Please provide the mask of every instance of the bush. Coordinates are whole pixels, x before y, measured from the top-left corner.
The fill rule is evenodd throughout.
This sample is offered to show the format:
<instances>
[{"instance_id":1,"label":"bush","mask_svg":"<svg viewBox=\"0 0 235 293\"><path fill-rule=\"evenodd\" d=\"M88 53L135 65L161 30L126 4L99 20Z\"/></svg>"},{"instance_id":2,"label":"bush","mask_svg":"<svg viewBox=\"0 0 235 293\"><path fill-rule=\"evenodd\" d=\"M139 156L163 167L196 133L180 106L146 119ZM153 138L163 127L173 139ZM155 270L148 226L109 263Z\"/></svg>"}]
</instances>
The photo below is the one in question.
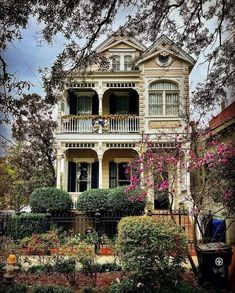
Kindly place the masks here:
<instances>
[{"instance_id":1,"label":"bush","mask_svg":"<svg viewBox=\"0 0 235 293\"><path fill-rule=\"evenodd\" d=\"M186 259L187 253L187 242L185 234L181 227L177 225L172 221L167 221L163 219L155 219L152 217L143 216L139 217L130 217L122 218L118 225L118 234L116 248L122 264L123 269L131 272L131 277L139 283L148 284L148 286L152 286L157 283L161 285L171 284L178 280L181 264Z\"/></svg>"},{"instance_id":2,"label":"bush","mask_svg":"<svg viewBox=\"0 0 235 293\"><path fill-rule=\"evenodd\" d=\"M55 285L44 285L38 284L34 286L33 285L31 293L72 293L72 289L71 289L68 287L59 286Z\"/></svg>"},{"instance_id":3,"label":"bush","mask_svg":"<svg viewBox=\"0 0 235 293\"><path fill-rule=\"evenodd\" d=\"M7 283L0 283L0 293L24 293L28 292L27 286L25 284L15 283L11 284Z\"/></svg>"},{"instance_id":4,"label":"bush","mask_svg":"<svg viewBox=\"0 0 235 293\"><path fill-rule=\"evenodd\" d=\"M110 210L114 211L127 210L143 210L145 205L145 201L140 201L140 196L138 196L142 193L141 189L129 191L128 194L125 191L125 187L119 187L112 189L91 189L83 192L79 197L77 203L77 209L84 211L92 211L101 210L106 211Z\"/></svg>"},{"instance_id":5,"label":"bush","mask_svg":"<svg viewBox=\"0 0 235 293\"><path fill-rule=\"evenodd\" d=\"M12 237L14 239L21 239L30 236L35 233L41 233L46 231L47 225L46 226L47 219L45 215L43 214L23 214L19 215L11 215L7 220L7 235Z\"/></svg>"},{"instance_id":6,"label":"bush","mask_svg":"<svg viewBox=\"0 0 235 293\"><path fill-rule=\"evenodd\" d=\"M145 206L146 202L142 200L141 196L143 192L141 189L129 190L127 193L125 190L126 186L121 186L123 187L119 187L112 189L110 189L109 198L109 205L110 207L114 207L115 210L143 210Z\"/></svg>"},{"instance_id":7,"label":"bush","mask_svg":"<svg viewBox=\"0 0 235 293\"><path fill-rule=\"evenodd\" d=\"M109 189L91 189L83 192L79 195L77 203L77 208L82 211L95 211L98 209L109 209L108 205L107 207L108 199Z\"/></svg>"},{"instance_id":8,"label":"bush","mask_svg":"<svg viewBox=\"0 0 235 293\"><path fill-rule=\"evenodd\" d=\"M70 196L69 193L59 189L52 187L42 187L44 188L39 188L34 190L30 196L29 203L33 212L38 213L46 213L48 210L53 213L54 212L64 212L69 211L72 205L72 201Z\"/></svg>"}]
</instances>

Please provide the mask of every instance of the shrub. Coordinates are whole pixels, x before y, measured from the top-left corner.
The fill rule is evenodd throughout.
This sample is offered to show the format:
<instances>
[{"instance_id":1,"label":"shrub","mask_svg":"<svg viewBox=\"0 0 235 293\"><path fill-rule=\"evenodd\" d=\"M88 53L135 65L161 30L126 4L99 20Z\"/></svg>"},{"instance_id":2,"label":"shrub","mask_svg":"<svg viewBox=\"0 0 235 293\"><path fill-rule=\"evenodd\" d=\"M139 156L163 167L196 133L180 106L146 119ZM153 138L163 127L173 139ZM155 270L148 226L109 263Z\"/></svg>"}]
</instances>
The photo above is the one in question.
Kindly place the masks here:
<instances>
[{"instance_id":1,"label":"shrub","mask_svg":"<svg viewBox=\"0 0 235 293\"><path fill-rule=\"evenodd\" d=\"M39 253L46 254L49 252L49 249L59 247L60 243L56 230L51 230L47 232L39 234L37 233L34 234L30 237L26 237L20 240L19 247L23 248L27 248L27 253L30 254L35 254Z\"/></svg>"},{"instance_id":2,"label":"shrub","mask_svg":"<svg viewBox=\"0 0 235 293\"><path fill-rule=\"evenodd\" d=\"M59 286L55 285L44 285L38 284L34 286L33 285L31 293L72 293L72 289L71 289L68 287Z\"/></svg>"},{"instance_id":3,"label":"shrub","mask_svg":"<svg viewBox=\"0 0 235 293\"><path fill-rule=\"evenodd\" d=\"M29 203L33 212L40 213L46 213L48 210L53 213L54 212L64 212L69 211L72 205L72 201L70 196L69 193L59 189L52 187L42 187L44 188L39 188L34 190L30 196Z\"/></svg>"},{"instance_id":4,"label":"shrub","mask_svg":"<svg viewBox=\"0 0 235 293\"><path fill-rule=\"evenodd\" d=\"M74 285L76 281L76 260L72 258L66 259L62 258L58 258L55 263L53 267L53 271L61 273L65 276L71 285Z\"/></svg>"},{"instance_id":5,"label":"shrub","mask_svg":"<svg viewBox=\"0 0 235 293\"><path fill-rule=\"evenodd\" d=\"M123 187L119 187L112 189L110 189L109 198L109 205L110 207L114 207L115 210L143 210L145 206L145 200L143 200L141 194L142 196L143 191L141 189L129 190L127 193L125 190L126 186L121 186Z\"/></svg>"},{"instance_id":6,"label":"shrub","mask_svg":"<svg viewBox=\"0 0 235 293\"><path fill-rule=\"evenodd\" d=\"M125 192L125 187L120 187L112 189L92 189L84 191L79 197L77 203L77 209L84 211L91 211L102 210L106 211L110 210L114 211L127 210L143 210L145 205L145 201L141 201L140 198L142 191L139 189L128 191L128 193Z\"/></svg>"},{"instance_id":7,"label":"shrub","mask_svg":"<svg viewBox=\"0 0 235 293\"><path fill-rule=\"evenodd\" d=\"M24 293L28 292L27 286L25 284L15 283L11 284L7 283L0 283L0 293Z\"/></svg>"},{"instance_id":8,"label":"shrub","mask_svg":"<svg viewBox=\"0 0 235 293\"><path fill-rule=\"evenodd\" d=\"M138 282L149 285L160 284L167 284L178 280L178 276L181 269L181 263L185 260L187 253L187 242L185 234L181 227L177 225L172 221L167 221L163 219L155 219L152 217L143 216L139 217L130 217L122 218L118 225L117 252L122 264L123 269L131 272L132 278Z\"/></svg>"},{"instance_id":9,"label":"shrub","mask_svg":"<svg viewBox=\"0 0 235 293\"><path fill-rule=\"evenodd\" d=\"M108 197L109 191L108 189L89 189L91 190L87 190L81 193L79 197L78 196L77 207L78 209L84 211L95 211L98 209L105 209L105 210L110 208L111 207L107 206L108 201Z\"/></svg>"},{"instance_id":10,"label":"shrub","mask_svg":"<svg viewBox=\"0 0 235 293\"><path fill-rule=\"evenodd\" d=\"M21 239L25 237L30 236L35 233L40 233L45 232L47 227L46 226L47 219L45 215L43 214L22 214L20 215L11 215L7 220L7 235L12 237L14 239Z\"/></svg>"}]
</instances>

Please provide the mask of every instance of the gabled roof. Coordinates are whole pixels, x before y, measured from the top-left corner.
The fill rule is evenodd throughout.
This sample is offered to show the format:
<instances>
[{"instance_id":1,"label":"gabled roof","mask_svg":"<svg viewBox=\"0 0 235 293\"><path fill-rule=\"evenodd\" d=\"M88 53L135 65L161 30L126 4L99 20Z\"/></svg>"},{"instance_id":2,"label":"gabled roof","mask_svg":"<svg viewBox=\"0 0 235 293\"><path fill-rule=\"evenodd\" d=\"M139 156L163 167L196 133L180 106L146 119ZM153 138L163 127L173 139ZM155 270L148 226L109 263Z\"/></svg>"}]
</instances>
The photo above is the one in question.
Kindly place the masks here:
<instances>
[{"instance_id":1,"label":"gabled roof","mask_svg":"<svg viewBox=\"0 0 235 293\"><path fill-rule=\"evenodd\" d=\"M162 51L172 52L173 51L176 56L188 62L193 66L196 62L197 61L182 49L178 46L166 36L164 35L163 35L157 39L155 43L150 46L142 55L142 56L138 63L139 64L149 59L154 57L160 53ZM163 45L164 43L170 45L170 49L164 47Z\"/></svg>"},{"instance_id":2,"label":"gabled roof","mask_svg":"<svg viewBox=\"0 0 235 293\"><path fill-rule=\"evenodd\" d=\"M142 52L146 50L146 47L136 39L133 37L129 37L117 32L108 38L97 47L96 50L97 53L100 53L113 47L121 43L125 43L125 44L138 50Z\"/></svg>"}]
</instances>

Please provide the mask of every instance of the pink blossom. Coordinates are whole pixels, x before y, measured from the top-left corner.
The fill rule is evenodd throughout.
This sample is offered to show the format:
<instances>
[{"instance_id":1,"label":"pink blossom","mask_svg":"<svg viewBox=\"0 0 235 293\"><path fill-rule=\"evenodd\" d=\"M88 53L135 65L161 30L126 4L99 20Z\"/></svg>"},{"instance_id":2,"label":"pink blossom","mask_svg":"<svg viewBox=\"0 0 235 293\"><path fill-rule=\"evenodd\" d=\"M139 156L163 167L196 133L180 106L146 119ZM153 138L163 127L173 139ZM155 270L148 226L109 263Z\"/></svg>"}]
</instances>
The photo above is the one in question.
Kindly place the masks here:
<instances>
[{"instance_id":1,"label":"pink blossom","mask_svg":"<svg viewBox=\"0 0 235 293\"><path fill-rule=\"evenodd\" d=\"M167 189L169 185L167 180L163 180L165 181L162 181L160 185L159 190L160 191Z\"/></svg>"},{"instance_id":2,"label":"pink blossom","mask_svg":"<svg viewBox=\"0 0 235 293\"><path fill-rule=\"evenodd\" d=\"M225 201L230 200L231 200L233 195L231 191L232 190L228 190L224 192L223 197L223 198Z\"/></svg>"},{"instance_id":3,"label":"pink blossom","mask_svg":"<svg viewBox=\"0 0 235 293\"><path fill-rule=\"evenodd\" d=\"M217 153L220 154L224 153L228 148L228 146L224 144L219 144L217 147Z\"/></svg>"}]
</instances>

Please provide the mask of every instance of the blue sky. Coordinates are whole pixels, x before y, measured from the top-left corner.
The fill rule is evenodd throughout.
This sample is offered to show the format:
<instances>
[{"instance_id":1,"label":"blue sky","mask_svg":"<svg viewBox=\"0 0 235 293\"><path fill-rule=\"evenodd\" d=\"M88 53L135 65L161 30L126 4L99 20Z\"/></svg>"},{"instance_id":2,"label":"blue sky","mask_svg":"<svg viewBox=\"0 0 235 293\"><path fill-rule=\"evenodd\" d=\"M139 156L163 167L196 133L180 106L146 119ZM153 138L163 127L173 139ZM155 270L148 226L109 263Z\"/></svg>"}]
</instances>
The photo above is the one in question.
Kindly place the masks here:
<instances>
[{"instance_id":1,"label":"blue sky","mask_svg":"<svg viewBox=\"0 0 235 293\"><path fill-rule=\"evenodd\" d=\"M41 68L50 67L55 60L57 55L62 51L66 40L60 35L54 38L53 46L46 43L39 44L37 37L42 25L37 23L34 19L31 19L27 28L22 31L22 39L8 44L6 52L4 53L4 57L8 64L10 72L15 72L15 73L19 79L28 81L33 84L29 92L32 93L36 93L43 96L44 92L42 85L41 76L37 69ZM190 86L192 91L194 89L198 82L202 82L205 78L206 74L206 64L201 64L203 57L201 57L195 65L190 77ZM126 15L126 11L120 11L115 22L113 29L116 30ZM11 136L10 131L10 126L0 125L0 133L10 139ZM106 36L103 36L97 43L97 44L104 40Z\"/></svg>"}]
</instances>

